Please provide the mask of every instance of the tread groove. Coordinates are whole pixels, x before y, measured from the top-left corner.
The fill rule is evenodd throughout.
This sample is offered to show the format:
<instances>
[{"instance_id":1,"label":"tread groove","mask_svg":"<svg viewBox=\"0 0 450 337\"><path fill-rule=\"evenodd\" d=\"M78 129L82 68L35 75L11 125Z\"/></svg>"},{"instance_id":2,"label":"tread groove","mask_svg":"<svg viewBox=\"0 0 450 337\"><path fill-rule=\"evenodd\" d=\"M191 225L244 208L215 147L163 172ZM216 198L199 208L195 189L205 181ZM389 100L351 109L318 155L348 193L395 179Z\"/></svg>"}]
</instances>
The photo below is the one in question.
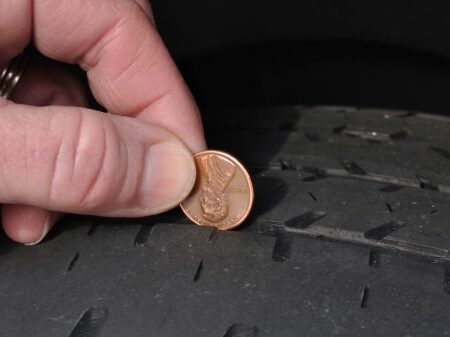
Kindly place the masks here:
<instances>
[{"instance_id":1,"label":"tread groove","mask_svg":"<svg viewBox=\"0 0 450 337\"><path fill-rule=\"evenodd\" d=\"M430 149L436 153L444 157L445 158L450 160L450 151L437 147L431 146Z\"/></svg>"},{"instance_id":2,"label":"tread groove","mask_svg":"<svg viewBox=\"0 0 450 337\"><path fill-rule=\"evenodd\" d=\"M318 180L323 179L328 177L328 174L323 170L318 168L312 167L303 167L302 170L313 175L306 177L302 179L302 181L307 182L312 182Z\"/></svg>"},{"instance_id":3,"label":"tread groove","mask_svg":"<svg viewBox=\"0 0 450 337\"><path fill-rule=\"evenodd\" d=\"M389 222L369 230L364 233L365 238L378 241L391 234L394 232L399 230L405 227L406 225L402 223L396 221L392 221L390 222Z\"/></svg>"},{"instance_id":4,"label":"tread groove","mask_svg":"<svg viewBox=\"0 0 450 337\"><path fill-rule=\"evenodd\" d=\"M308 192L308 193L312 200L317 201L317 198L312 192Z\"/></svg>"},{"instance_id":5,"label":"tread groove","mask_svg":"<svg viewBox=\"0 0 450 337\"><path fill-rule=\"evenodd\" d=\"M389 137L394 140L397 140L406 138L408 136L408 132L404 131L397 131L399 132L392 133Z\"/></svg>"},{"instance_id":6,"label":"tread groove","mask_svg":"<svg viewBox=\"0 0 450 337\"><path fill-rule=\"evenodd\" d=\"M289 259L291 254L291 250L293 238L291 234L287 233L286 233L282 230L278 230L277 233L272 255L272 259L277 262L283 262Z\"/></svg>"},{"instance_id":7,"label":"tread groove","mask_svg":"<svg viewBox=\"0 0 450 337\"><path fill-rule=\"evenodd\" d=\"M433 184L431 185L424 185L422 188L421 184L415 180L407 178L390 176L368 173L364 175L360 174L354 174L349 172L345 170L333 169L315 169L321 173L319 174L314 174L310 167L303 167L302 170L308 173L313 173L314 176L307 177L301 180L306 181L313 181L318 180L318 178L330 177L334 177L359 180L371 182L382 183L389 185L393 185L397 186L419 188L437 191L443 193L450 193L450 186L446 186L442 185L438 186ZM427 178L421 177L424 184L427 180L428 182ZM387 188L385 186L383 189Z\"/></svg>"},{"instance_id":8,"label":"tread groove","mask_svg":"<svg viewBox=\"0 0 450 337\"><path fill-rule=\"evenodd\" d=\"M341 134L347 127L347 125L341 125L334 127L332 130L333 133L337 134Z\"/></svg>"},{"instance_id":9,"label":"tread groove","mask_svg":"<svg viewBox=\"0 0 450 337\"><path fill-rule=\"evenodd\" d=\"M295 165L291 159L281 158L279 158L279 161L281 166L281 170L289 170L296 171L300 169Z\"/></svg>"},{"instance_id":10,"label":"tread groove","mask_svg":"<svg viewBox=\"0 0 450 337\"><path fill-rule=\"evenodd\" d=\"M318 211L311 211L288 220L285 222L285 226L289 227L290 228L294 228L303 229L308 227L312 224L316 222L325 217L327 213L326 212Z\"/></svg>"},{"instance_id":11,"label":"tread groove","mask_svg":"<svg viewBox=\"0 0 450 337\"><path fill-rule=\"evenodd\" d=\"M96 231L98 226L99 226L99 222L94 222L90 227L87 233L87 236L92 236L94 235Z\"/></svg>"},{"instance_id":12,"label":"tread groove","mask_svg":"<svg viewBox=\"0 0 450 337\"><path fill-rule=\"evenodd\" d=\"M137 234L136 235L134 242L134 246L137 247L143 247L147 242L152 230L154 226L152 225L150 225L142 224Z\"/></svg>"},{"instance_id":13,"label":"tread groove","mask_svg":"<svg viewBox=\"0 0 450 337\"><path fill-rule=\"evenodd\" d=\"M211 232L208 238L208 242L210 243L214 243L217 237L217 233L219 231L215 228L212 228Z\"/></svg>"},{"instance_id":14,"label":"tread groove","mask_svg":"<svg viewBox=\"0 0 450 337\"><path fill-rule=\"evenodd\" d=\"M393 213L394 211L391 205L389 204L391 203L386 202L385 204L389 212L389 213Z\"/></svg>"},{"instance_id":15,"label":"tread groove","mask_svg":"<svg viewBox=\"0 0 450 337\"><path fill-rule=\"evenodd\" d=\"M69 264L67 268L68 273L69 272L72 271L76 264L80 256L80 254L81 253L77 252L72 259Z\"/></svg>"},{"instance_id":16,"label":"tread groove","mask_svg":"<svg viewBox=\"0 0 450 337\"><path fill-rule=\"evenodd\" d=\"M310 132L305 132L305 136L309 141L314 143L316 142L320 142L321 140L318 134Z\"/></svg>"},{"instance_id":17,"label":"tread groove","mask_svg":"<svg viewBox=\"0 0 450 337\"><path fill-rule=\"evenodd\" d=\"M364 289L362 294L361 299L360 307L363 309L367 308L369 296L370 290L368 285L366 285Z\"/></svg>"},{"instance_id":18,"label":"tread groove","mask_svg":"<svg viewBox=\"0 0 450 337\"><path fill-rule=\"evenodd\" d=\"M203 259L202 259L197 267L196 271L193 278L193 282L197 282L199 279L203 270Z\"/></svg>"},{"instance_id":19,"label":"tread groove","mask_svg":"<svg viewBox=\"0 0 450 337\"><path fill-rule=\"evenodd\" d=\"M406 118L415 117L417 114L415 112L409 111L405 113L400 115L394 116L397 118Z\"/></svg>"},{"instance_id":20,"label":"tread groove","mask_svg":"<svg viewBox=\"0 0 450 337\"><path fill-rule=\"evenodd\" d=\"M420 183L420 188L428 190L437 191L439 191L439 187L435 184L434 183L431 178L422 176L421 175L417 175L417 177Z\"/></svg>"},{"instance_id":21,"label":"tread groove","mask_svg":"<svg viewBox=\"0 0 450 337\"><path fill-rule=\"evenodd\" d=\"M444 269L444 291L448 294L450 294L450 265L447 265Z\"/></svg>"},{"instance_id":22,"label":"tread groove","mask_svg":"<svg viewBox=\"0 0 450 337\"><path fill-rule=\"evenodd\" d=\"M258 333L258 331L257 327L244 325L244 324L235 323L229 327L223 337L257 337Z\"/></svg>"},{"instance_id":23,"label":"tread groove","mask_svg":"<svg viewBox=\"0 0 450 337\"><path fill-rule=\"evenodd\" d=\"M108 312L106 307L99 306L87 309L82 315L70 334L69 337L95 337L99 336L101 328L107 318L107 314Z\"/></svg>"},{"instance_id":24,"label":"tread groove","mask_svg":"<svg viewBox=\"0 0 450 337\"><path fill-rule=\"evenodd\" d=\"M378 268L380 266L381 260L381 253L376 250L371 249L369 253L369 266L374 268Z\"/></svg>"},{"instance_id":25,"label":"tread groove","mask_svg":"<svg viewBox=\"0 0 450 337\"><path fill-rule=\"evenodd\" d=\"M354 162L349 161L345 160L338 161L341 165L348 173L356 175L367 175L367 172Z\"/></svg>"},{"instance_id":26,"label":"tread groove","mask_svg":"<svg viewBox=\"0 0 450 337\"><path fill-rule=\"evenodd\" d=\"M397 185L387 185L381 188L380 189L381 192L385 192L389 193L396 192L405 188L405 186Z\"/></svg>"},{"instance_id":27,"label":"tread groove","mask_svg":"<svg viewBox=\"0 0 450 337\"><path fill-rule=\"evenodd\" d=\"M286 132L294 132L298 131L298 129L296 123L292 122L287 122L282 124L277 128L281 131ZM300 115L298 115L298 118L300 118Z\"/></svg>"}]
</instances>

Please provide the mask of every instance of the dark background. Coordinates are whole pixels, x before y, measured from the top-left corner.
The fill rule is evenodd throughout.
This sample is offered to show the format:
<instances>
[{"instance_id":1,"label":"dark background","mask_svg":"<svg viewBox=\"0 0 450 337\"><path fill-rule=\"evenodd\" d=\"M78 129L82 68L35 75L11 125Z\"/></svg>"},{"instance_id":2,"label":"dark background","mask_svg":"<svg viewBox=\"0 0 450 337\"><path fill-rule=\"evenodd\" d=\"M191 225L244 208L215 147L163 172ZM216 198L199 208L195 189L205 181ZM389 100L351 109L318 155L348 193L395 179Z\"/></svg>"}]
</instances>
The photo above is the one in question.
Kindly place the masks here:
<instances>
[{"instance_id":1,"label":"dark background","mask_svg":"<svg viewBox=\"0 0 450 337\"><path fill-rule=\"evenodd\" d=\"M202 108L214 108L288 104L325 104L393 108L449 114L448 101L450 94L450 26L448 1L431 2L398 0L394 1L321 0L287 1L247 0L200 0L196 1L152 0L158 28Z\"/></svg>"}]
</instances>

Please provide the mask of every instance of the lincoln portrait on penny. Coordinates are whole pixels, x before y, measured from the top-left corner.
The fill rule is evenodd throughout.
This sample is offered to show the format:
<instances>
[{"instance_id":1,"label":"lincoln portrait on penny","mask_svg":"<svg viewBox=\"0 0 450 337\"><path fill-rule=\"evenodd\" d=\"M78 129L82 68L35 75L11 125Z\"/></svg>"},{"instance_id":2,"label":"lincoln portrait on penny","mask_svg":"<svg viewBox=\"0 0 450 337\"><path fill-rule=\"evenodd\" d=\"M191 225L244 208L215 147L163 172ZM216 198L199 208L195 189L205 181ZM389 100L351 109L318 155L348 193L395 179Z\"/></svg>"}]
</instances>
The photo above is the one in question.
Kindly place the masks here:
<instances>
[{"instance_id":1,"label":"lincoln portrait on penny","mask_svg":"<svg viewBox=\"0 0 450 337\"><path fill-rule=\"evenodd\" d=\"M226 159L213 154L202 157L199 163L206 173L206 183L201 187L200 200L203 217L208 220L215 223L219 222L225 218L228 214L228 199L224 191L235 174L236 168L235 164Z\"/></svg>"}]
</instances>

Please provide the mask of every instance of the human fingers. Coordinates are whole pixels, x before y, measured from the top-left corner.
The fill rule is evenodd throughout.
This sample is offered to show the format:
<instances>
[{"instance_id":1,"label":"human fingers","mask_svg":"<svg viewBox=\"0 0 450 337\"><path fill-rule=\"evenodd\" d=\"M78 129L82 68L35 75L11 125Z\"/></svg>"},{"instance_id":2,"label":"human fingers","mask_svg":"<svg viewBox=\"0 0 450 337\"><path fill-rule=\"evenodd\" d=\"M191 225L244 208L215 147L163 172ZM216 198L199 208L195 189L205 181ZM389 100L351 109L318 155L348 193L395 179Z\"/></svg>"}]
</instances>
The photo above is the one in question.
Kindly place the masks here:
<instances>
[{"instance_id":1,"label":"human fingers","mask_svg":"<svg viewBox=\"0 0 450 337\"><path fill-rule=\"evenodd\" d=\"M32 29L32 23L31 19L32 15L32 8L30 0L2 0L0 3L0 69L3 69L7 62L22 51L29 42Z\"/></svg>"},{"instance_id":2,"label":"human fingers","mask_svg":"<svg viewBox=\"0 0 450 337\"><path fill-rule=\"evenodd\" d=\"M12 96L11 99L18 103L36 106L54 105L65 106L87 106L88 102L86 96L85 89L77 78L70 72L60 65L55 64L42 60L34 60L27 68L26 72ZM63 214L57 212L49 211L45 209L33 206L20 204L4 204L2 207L2 225L5 232L10 238L18 242L26 244L37 244L42 240Z\"/></svg>"},{"instance_id":3,"label":"human fingers","mask_svg":"<svg viewBox=\"0 0 450 337\"><path fill-rule=\"evenodd\" d=\"M146 122L161 125L177 135L195 152L206 148L198 109L185 83L154 26L138 4L133 0L84 0L70 1L48 0L33 2L33 16L34 41L37 47L44 55L63 62L78 63L87 72L91 88L98 101L112 113L136 117Z\"/></svg>"},{"instance_id":4,"label":"human fingers","mask_svg":"<svg viewBox=\"0 0 450 337\"><path fill-rule=\"evenodd\" d=\"M154 25L155 22L154 17L150 2L147 0L135 0L135 2L139 5L149 18Z\"/></svg>"},{"instance_id":5,"label":"human fingers","mask_svg":"<svg viewBox=\"0 0 450 337\"><path fill-rule=\"evenodd\" d=\"M178 138L161 127L142 122L132 118L98 113L89 109L52 106L39 108L9 103L2 99L0 131L2 160L0 164L0 202L5 203L31 205L57 211L108 216L140 216L158 213L176 206L191 190L195 177L195 166L191 153Z\"/></svg>"},{"instance_id":6,"label":"human fingers","mask_svg":"<svg viewBox=\"0 0 450 337\"><path fill-rule=\"evenodd\" d=\"M12 240L29 245L33 245L39 243L46 235L62 215L58 212L52 212L40 207L36 207L27 205L4 204L2 207L2 223L4 231Z\"/></svg>"}]
</instances>

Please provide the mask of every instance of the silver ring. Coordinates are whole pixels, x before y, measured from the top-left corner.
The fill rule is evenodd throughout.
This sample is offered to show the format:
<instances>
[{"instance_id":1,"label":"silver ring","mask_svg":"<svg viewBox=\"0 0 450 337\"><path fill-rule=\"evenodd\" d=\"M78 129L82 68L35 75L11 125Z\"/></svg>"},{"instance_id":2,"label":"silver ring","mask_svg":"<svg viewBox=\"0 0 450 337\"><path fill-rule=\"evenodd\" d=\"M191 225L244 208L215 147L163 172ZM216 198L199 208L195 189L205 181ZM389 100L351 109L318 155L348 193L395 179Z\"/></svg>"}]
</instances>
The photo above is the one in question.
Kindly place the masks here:
<instances>
[{"instance_id":1,"label":"silver ring","mask_svg":"<svg viewBox=\"0 0 450 337\"><path fill-rule=\"evenodd\" d=\"M11 60L7 67L2 71L0 78L0 97L8 99L13 92L19 82L28 62L27 53L23 52Z\"/></svg>"}]
</instances>

